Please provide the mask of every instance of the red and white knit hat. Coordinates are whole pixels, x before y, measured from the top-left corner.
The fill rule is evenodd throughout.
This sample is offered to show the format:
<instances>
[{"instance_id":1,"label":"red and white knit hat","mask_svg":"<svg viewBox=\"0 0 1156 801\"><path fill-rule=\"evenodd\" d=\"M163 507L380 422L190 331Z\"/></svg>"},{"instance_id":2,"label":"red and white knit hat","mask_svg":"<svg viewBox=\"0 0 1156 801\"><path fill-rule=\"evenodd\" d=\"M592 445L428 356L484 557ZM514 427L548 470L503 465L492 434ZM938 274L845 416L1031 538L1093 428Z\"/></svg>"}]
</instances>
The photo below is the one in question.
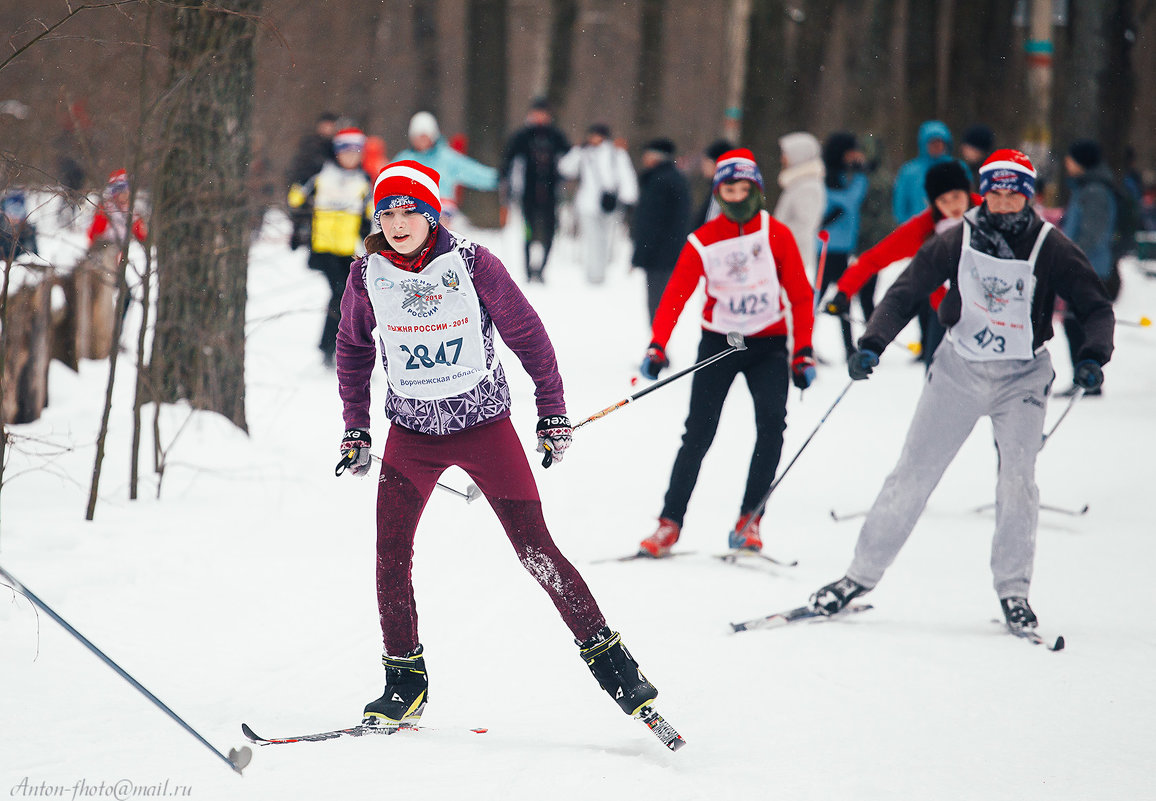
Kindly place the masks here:
<instances>
[{"instance_id":1,"label":"red and white knit hat","mask_svg":"<svg viewBox=\"0 0 1156 801\"><path fill-rule=\"evenodd\" d=\"M1033 197L1035 189L1036 171L1027 155L1020 151L1012 149L999 149L991 154L979 169L980 182L979 189L980 194L984 195L993 190L1003 189L1022 194L1029 199Z\"/></svg>"},{"instance_id":2,"label":"red and white knit hat","mask_svg":"<svg viewBox=\"0 0 1156 801\"><path fill-rule=\"evenodd\" d=\"M129 182L127 173L123 168L110 173L105 188L105 194L110 196L122 191L129 192Z\"/></svg>"},{"instance_id":3,"label":"red and white knit hat","mask_svg":"<svg viewBox=\"0 0 1156 801\"><path fill-rule=\"evenodd\" d=\"M412 160L404 160L389 164L376 179L373 193L375 218L385 209L415 210L425 216L432 226L437 226L442 210L439 188L440 174L431 168Z\"/></svg>"},{"instance_id":4,"label":"red and white knit hat","mask_svg":"<svg viewBox=\"0 0 1156 801\"><path fill-rule=\"evenodd\" d=\"M725 152L718 158L712 184L712 192L717 190L720 184L730 181L748 180L756 184L761 192L764 188L763 179L752 152L748 149L740 148Z\"/></svg>"},{"instance_id":5,"label":"red and white knit hat","mask_svg":"<svg viewBox=\"0 0 1156 801\"><path fill-rule=\"evenodd\" d=\"M359 151L363 150L366 140L366 135L358 128L353 127L343 129L336 134L332 141L335 154L347 150L351 150L355 149Z\"/></svg>"}]
</instances>

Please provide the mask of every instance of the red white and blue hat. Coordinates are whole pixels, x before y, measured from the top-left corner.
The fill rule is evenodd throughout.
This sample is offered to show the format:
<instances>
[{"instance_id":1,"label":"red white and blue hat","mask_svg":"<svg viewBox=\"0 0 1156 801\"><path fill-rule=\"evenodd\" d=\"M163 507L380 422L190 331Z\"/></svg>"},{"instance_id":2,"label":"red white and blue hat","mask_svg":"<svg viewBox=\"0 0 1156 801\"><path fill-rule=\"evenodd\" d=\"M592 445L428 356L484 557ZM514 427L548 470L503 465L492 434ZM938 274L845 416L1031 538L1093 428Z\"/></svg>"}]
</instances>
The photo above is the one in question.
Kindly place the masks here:
<instances>
[{"instance_id":1,"label":"red white and blue hat","mask_svg":"<svg viewBox=\"0 0 1156 801\"><path fill-rule=\"evenodd\" d=\"M763 179L752 152L748 149L742 148L725 152L718 158L712 184L712 192L716 190L721 183L742 180L749 180L756 184L761 192L764 188Z\"/></svg>"},{"instance_id":2,"label":"red white and blue hat","mask_svg":"<svg viewBox=\"0 0 1156 801\"><path fill-rule=\"evenodd\" d=\"M333 147L335 153L340 153L346 150L363 150L366 142L366 136L360 129L351 127L343 129L336 134L333 139Z\"/></svg>"},{"instance_id":3,"label":"red white and blue hat","mask_svg":"<svg viewBox=\"0 0 1156 801\"><path fill-rule=\"evenodd\" d=\"M1029 199L1033 197L1035 189L1036 171L1027 155L1020 151L1012 149L1000 149L992 153L979 169L980 182L979 187L980 194L984 195L994 190L1004 189L1022 194Z\"/></svg>"},{"instance_id":4,"label":"red white and blue hat","mask_svg":"<svg viewBox=\"0 0 1156 801\"><path fill-rule=\"evenodd\" d=\"M415 210L425 216L431 226L437 226L442 210L439 188L440 174L433 169L413 160L404 160L389 164L378 176L374 185L374 214L375 218L383 211L389 209Z\"/></svg>"},{"instance_id":5,"label":"red white and blue hat","mask_svg":"<svg viewBox=\"0 0 1156 801\"><path fill-rule=\"evenodd\" d=\"M105 194L109 196L122 192L129 192L129 182L127 172L123 169L119 169L109 174L105 188Z\"/></svg>"}]
</instances>

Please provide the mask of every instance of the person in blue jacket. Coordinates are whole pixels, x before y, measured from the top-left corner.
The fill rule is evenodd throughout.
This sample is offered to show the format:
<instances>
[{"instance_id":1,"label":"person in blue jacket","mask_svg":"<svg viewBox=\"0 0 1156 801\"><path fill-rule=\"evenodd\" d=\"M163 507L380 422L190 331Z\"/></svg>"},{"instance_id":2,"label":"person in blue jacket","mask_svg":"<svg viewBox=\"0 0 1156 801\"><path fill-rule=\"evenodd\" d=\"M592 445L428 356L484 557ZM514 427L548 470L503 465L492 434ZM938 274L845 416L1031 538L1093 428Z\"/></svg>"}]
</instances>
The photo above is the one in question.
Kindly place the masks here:
<instances>
[{"instance_id":1,"label":"person in blue jacket","mask_svg":"<svg viewBox=\"0 0 1156 801\"><path fill-rule=\"evenodd\" d=\"M827 202L823 225L829 236L827 252L821 285L818 289L818 297L824 297L828 286L837 282L847 268L851 256L857 252L860 222L860 208L870 186L865 171L865 158L853 133L841 131L830 135L824 145L822 153L826 173L825 177ZM874 284L859 293L865 320L874 309L873 296ZM848 356L854 352L849 318L841 319L844 348ZM863 293L868 293L866 300Z\"/></svg>"},{"instance_id":2,"label":"person in blue jacket","mask_svg":"<svg viewBox=\"0 0 1156 801\"><path fill-rule=\"evenodd\" d=\"M462 186L481 191L496 191L499 186L499 172L496 168L485 165L453 149L441 134L436 118L428 111L419 111L411 118L408 133L411 148L402 151L394 157L394 161L411 160L433 169L441 175L440 190L442 209L441 223L448 228L453 227L455 217L460 216L457 204L458 189Z\"/></svg>"},{"instance_id":3,"label":"person in blue jacket","mask_svg":"<svg viewBox=\"0 0 1156 801\"><path fill-rule=\"evenodd\" d=\"M896 223L901 224L927 208L928 203L924 187L924 180L928 169L934 164L951 158L952 138L949 128L942 121L932 120L921 124L918 133L918 155L901 166L897 174L893 192L892 208Z\"/></svg>"}]
</instances>

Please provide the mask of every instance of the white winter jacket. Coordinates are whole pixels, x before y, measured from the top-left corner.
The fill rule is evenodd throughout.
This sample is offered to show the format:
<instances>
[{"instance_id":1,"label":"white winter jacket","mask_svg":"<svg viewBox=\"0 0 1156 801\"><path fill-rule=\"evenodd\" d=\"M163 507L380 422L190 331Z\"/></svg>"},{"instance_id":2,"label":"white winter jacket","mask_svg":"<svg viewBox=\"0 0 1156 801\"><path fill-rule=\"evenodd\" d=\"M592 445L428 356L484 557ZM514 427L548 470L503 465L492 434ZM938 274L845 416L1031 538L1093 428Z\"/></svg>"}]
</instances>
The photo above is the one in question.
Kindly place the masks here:
<instances>
[{"instance_id":1,"label":"white winter jacket","mask_svg":"<svg viewBox=\"0 0 1156 801\"><path fill-rule=\"evenodd\" d=\"M638 202L639 190L636 175L627 152L617 147L610 140L604 140L601 144L594 146L589 145L575 146L560 159L558 165L559 173L565 178L579 180L574 202L576 212L581 215L592 215L602 212L601 197L603 192L617 192L620 204L632 205Z\"/></svg>"},{"instance_id":2,"label":"white winter jacket","mask_svg":"<svg viewBox=\"0 0 1156 801\"><path fill-rule=\"evenodd\" d=\"M821 157L821 145L813 135L801 131L783 136L779 141L782 154L786 157L787 165L779 174L778 183L783 190L772 215L787 226L792 232L809 276L814 280L817 267L817 236L825 212L827 201L824 182L825 170Z\"/></svg>"}]
</instances>

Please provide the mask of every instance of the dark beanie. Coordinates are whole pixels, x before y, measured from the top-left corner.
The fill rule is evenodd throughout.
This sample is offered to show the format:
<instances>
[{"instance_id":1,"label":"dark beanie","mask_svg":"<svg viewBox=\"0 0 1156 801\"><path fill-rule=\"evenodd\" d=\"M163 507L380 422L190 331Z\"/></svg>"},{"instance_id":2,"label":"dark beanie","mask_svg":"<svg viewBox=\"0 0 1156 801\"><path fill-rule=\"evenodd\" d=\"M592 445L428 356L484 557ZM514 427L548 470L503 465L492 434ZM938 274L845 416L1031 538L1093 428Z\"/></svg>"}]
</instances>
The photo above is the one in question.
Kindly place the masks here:
<instances>
[{"instance_id":1,"label":"dark beanie","mask_svg":"<svg viewBox=\"0 0 1156 801\"><path fill-rule=\"evenodd\" d=\"M675 150L675 145L673 141L667 138L657 138L646 143L643 149L645 151L651 151L663 154L668 157L674 156Z\"/></svg>"},{"instance_id":2,"label":"dark beanie","mask_svg":"<svg viewBox=\"0 0 1156 801\"><path fill-rule=\"evenodd\" d=\"M1089 139L1083 139L1073 142L1069 148L1068 155L1084 169L1091 169L1097 167L1102 161L1102 152L1098 143Z\"/></svg>"},{"instance_id":3,"label":"dark beanie","mask_svg":"<svg viewBox=\"0 0 1156 801\"><path fill-rule=\"evenodd\" d=\"M995 139L993 131L987 126L982 124L977 124L971 126L965 130L962 136L962 143L967 144L978 149L986 153L990 153L994 148Z\"/></svg>"},{"instance_id":4,"label":"dark beanie","mask_svg":"<svg viewBox=\"0 0 1156 801\"><path fill-rule=\"evenodd\" d=\"M608 139L611 137L611 129L606 123L594 123L589 126L587 130L587 135L598 135Z\"/></svg>"},{"instance_id":5,"label":"dark beanie","mask_svg":"<svg viewBox=\"0 0 1156 801\"><path fill-rule=\"evenodd\" d=\"M735 145L725 139L719 139L714 141L704 149L703 154L713 162L717 162L718 158L724 153L728 152L735 149Z\"/></svg>"},{"instance_id":6,"label":"dark beanie","mask_svg":"<svg viewBox=\"0 0 1156 801\"><path fill-rule=\"evenodd\" d=\"M933 207L936 198L950 191L957 190L970 191L970 180L963 166L955 159L938 163L929 168L925 176L924 187L929 202Z\"/></svg>"}]
</instances>

